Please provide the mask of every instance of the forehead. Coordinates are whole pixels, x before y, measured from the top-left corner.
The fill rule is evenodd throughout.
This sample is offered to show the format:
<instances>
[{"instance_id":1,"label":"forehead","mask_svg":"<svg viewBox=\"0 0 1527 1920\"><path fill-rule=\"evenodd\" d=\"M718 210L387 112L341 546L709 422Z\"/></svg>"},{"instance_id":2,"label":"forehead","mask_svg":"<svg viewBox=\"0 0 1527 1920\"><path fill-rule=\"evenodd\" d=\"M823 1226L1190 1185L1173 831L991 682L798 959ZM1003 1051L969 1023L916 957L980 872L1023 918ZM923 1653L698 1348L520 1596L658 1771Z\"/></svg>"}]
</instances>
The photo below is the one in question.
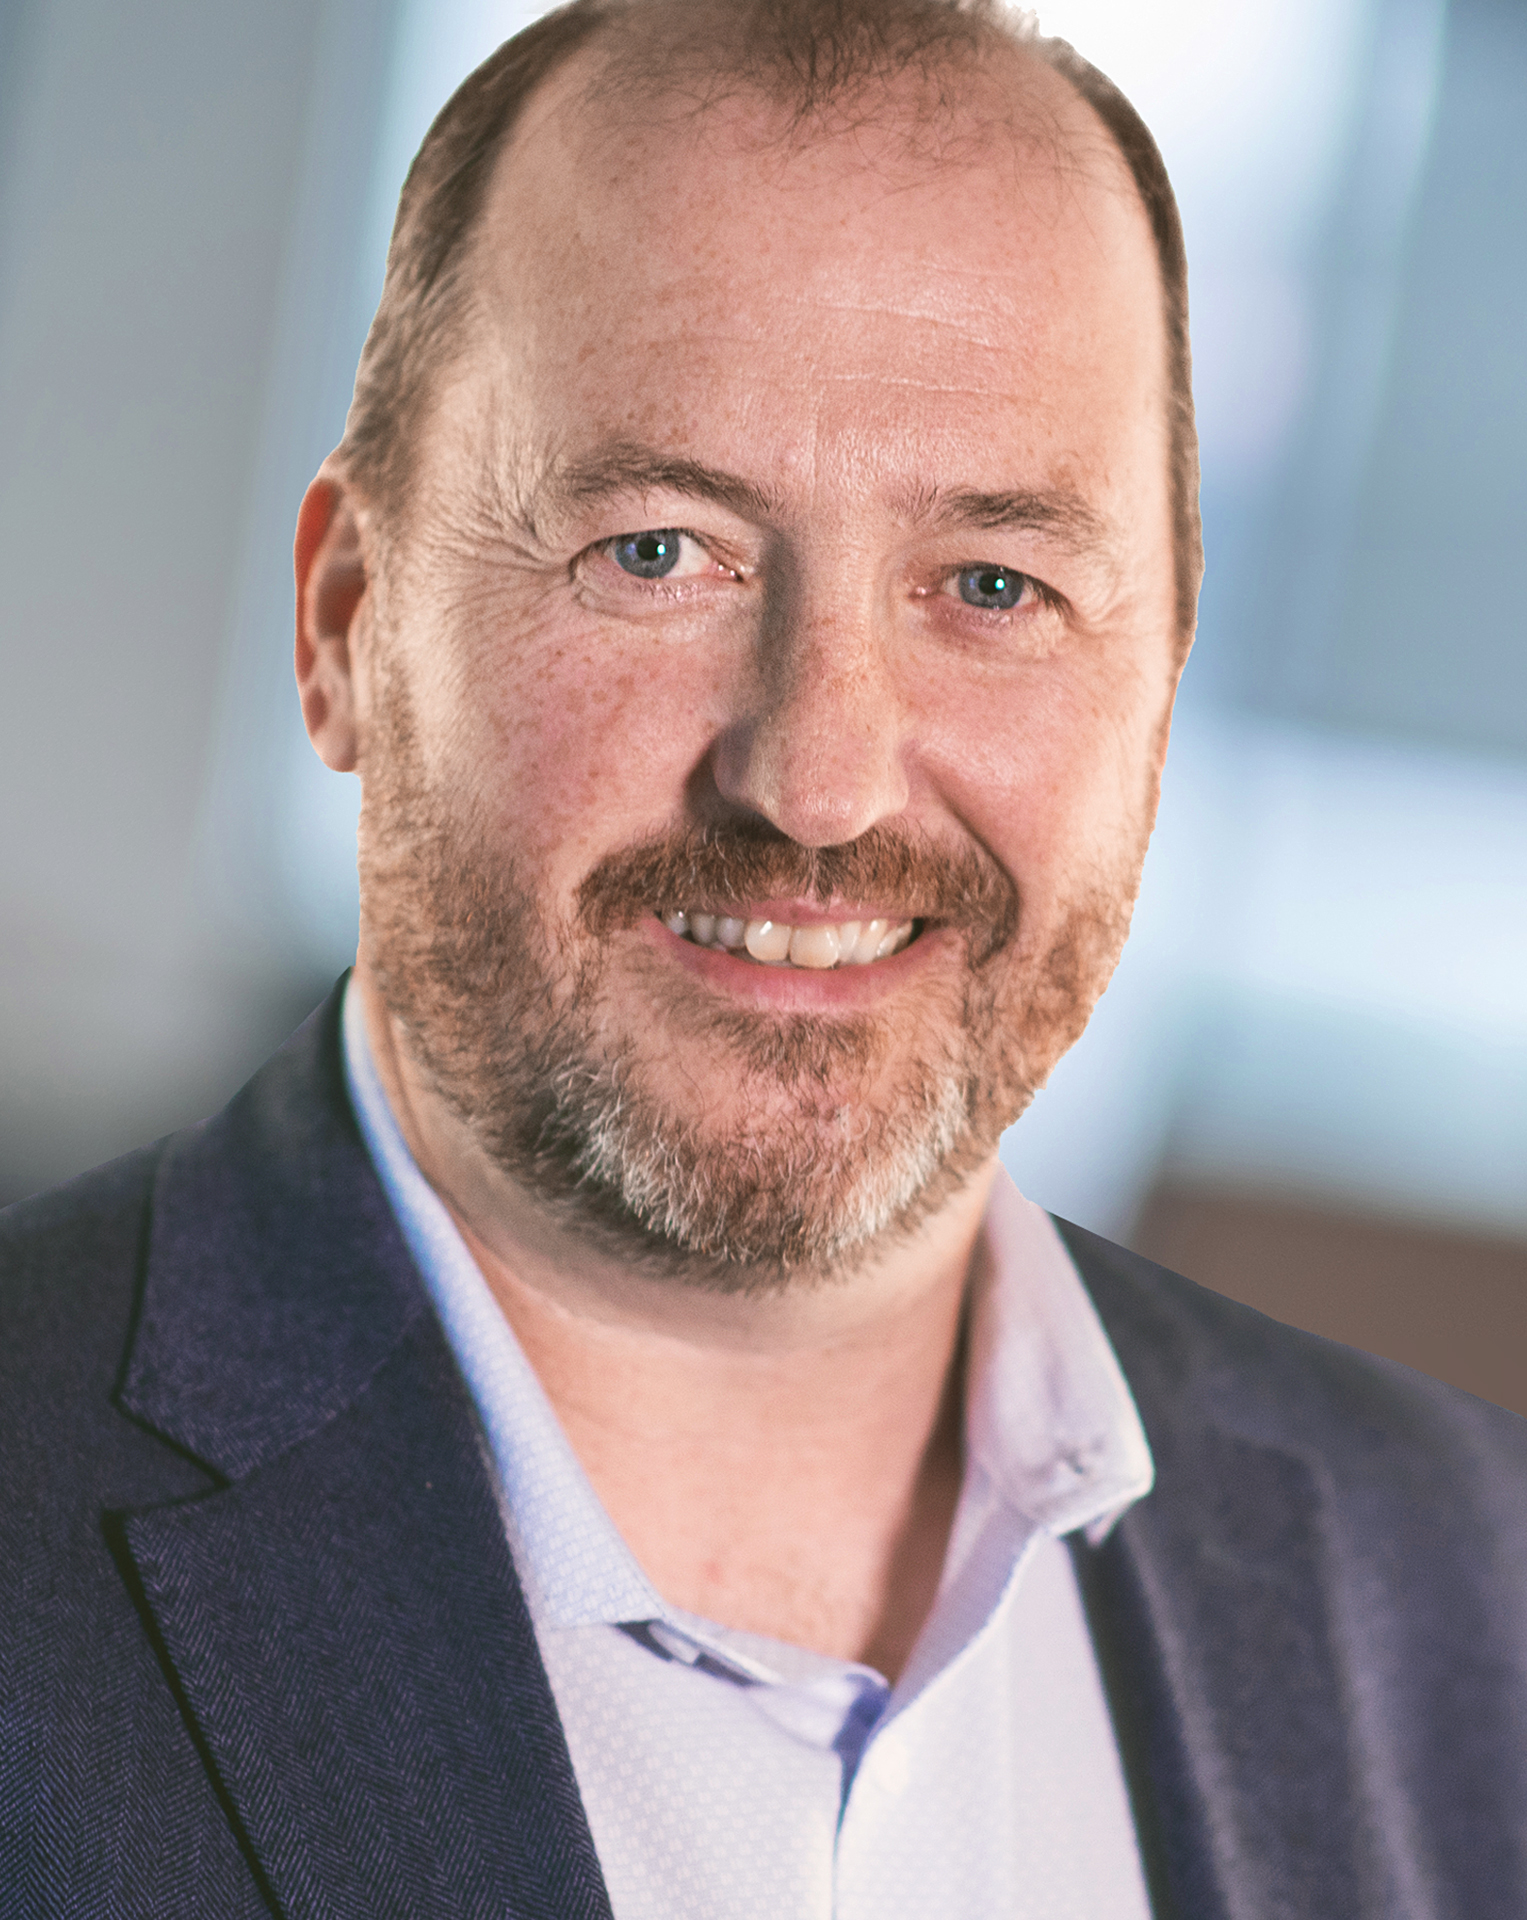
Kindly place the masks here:
<instances>
[{"instance_id":1,"label":"forehead","mask_svg":"<svg viewBox=\"0 0 1527 1920\"><path fill-rule=\"evenodd\" d=\"M533 100L499 164L474 244L475 312L465 370L494 384L494 417L524 451L548 455L580 435L656 437L694 452L711 431L746 435L759 463L821 478L841 465L937 468L945 438L965 463L983 422L993 455L1075 452L1131 423L1155 443L1164 414L1165 349L1156 261L1145 215L1122 158L1091 110L1044 64L1015 57L999 83L978 76L931 111L919 82L805 129L760 96L742 91L700 110L683 94L637 100L599 85L586 57L558 74Z\"/></svg>"}]
</instances>

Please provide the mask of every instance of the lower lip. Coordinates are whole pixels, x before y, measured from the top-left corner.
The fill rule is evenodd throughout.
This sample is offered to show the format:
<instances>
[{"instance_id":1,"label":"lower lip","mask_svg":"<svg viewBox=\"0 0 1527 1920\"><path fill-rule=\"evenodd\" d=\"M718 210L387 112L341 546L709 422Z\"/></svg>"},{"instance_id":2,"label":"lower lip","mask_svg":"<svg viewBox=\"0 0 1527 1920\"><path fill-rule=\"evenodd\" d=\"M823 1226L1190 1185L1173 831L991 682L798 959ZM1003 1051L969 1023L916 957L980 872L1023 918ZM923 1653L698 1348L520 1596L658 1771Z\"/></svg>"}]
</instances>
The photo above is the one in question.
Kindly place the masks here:
<instances>
[{"instance_id":1,"label":"lower lip","mask_svg":"<svg viewBox=\"0 0 1527 1920\"><path fill-rule=\"evenodd\" d=\"M672 932L654 916L643 923L641 930L660 952L673 958L697 978L736 997L776 1010L820 1011L868 1006L915 977L953 936L945 927L926 928L906 947L888 958L866 964L817 970L759 963L726 949L701 946Z\"/></svg>"}]
</instances>

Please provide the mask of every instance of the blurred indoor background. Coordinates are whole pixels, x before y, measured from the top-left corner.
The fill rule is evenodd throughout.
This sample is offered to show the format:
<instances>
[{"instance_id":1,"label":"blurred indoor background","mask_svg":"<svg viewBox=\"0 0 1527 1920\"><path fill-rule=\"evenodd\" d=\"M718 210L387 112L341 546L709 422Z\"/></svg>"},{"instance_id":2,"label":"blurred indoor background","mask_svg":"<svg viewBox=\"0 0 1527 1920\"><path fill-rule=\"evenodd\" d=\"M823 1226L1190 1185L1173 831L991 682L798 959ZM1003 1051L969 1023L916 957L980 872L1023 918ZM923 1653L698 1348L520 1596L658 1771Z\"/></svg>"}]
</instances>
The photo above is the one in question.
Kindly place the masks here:
<instances>
[{"instance_id":1,"label":"blurred indoor background","mask_svg":"<svg viewBox=\"0 0 1527 1920\"><path fill-rule=\"evenodd\" d=\"M1131 92L1158 134L1181 197L1189 242L1209 573L1134 940L1091 1029L1003 1151L1033 1198L1286 1319L1407 1361L1527 1412L1527 6L1514 0L1057 0L1040 14ZM354 781L325 773L306 746L290 681L290 531L304 484L339 433L403 171L433 111L472 64L539 9L499 0L0 0L0 1201L30 1192L218 1106L346 965L355 938Z\"/></svg>"}]
</instances>

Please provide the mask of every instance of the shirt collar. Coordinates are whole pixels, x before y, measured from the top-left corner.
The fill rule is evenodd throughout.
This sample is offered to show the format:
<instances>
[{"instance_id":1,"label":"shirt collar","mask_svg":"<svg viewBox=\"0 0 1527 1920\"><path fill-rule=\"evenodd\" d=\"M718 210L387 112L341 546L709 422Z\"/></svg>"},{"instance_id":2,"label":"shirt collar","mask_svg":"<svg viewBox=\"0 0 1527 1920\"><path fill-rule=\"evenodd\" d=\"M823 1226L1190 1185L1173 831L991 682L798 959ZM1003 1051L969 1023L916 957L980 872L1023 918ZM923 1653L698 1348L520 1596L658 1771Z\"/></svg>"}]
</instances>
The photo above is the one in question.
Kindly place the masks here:
<instances>
[{"instance_id":1,"label":"shirt collar","mask_svg":"<svg viewBox=\"0 0 1527 1920\"><path fill-rule=\"evenodd\" d=\"M537 1377L448 1211L417 1166L391 1111L371 1054L360 1000L352 985L345 990L343 1037L347 1082L361 1131L473 1400L530 1614L539 1629L664 1618L665 1607L610 1520L564 1434Z\"/></svg>"},{"instance_id":2,"label":"shirt collar","mask_svg":"<svg viewBox=\"0 0 1527 1920\"><path fill-rule=\"evenodd\" d=\"M1042 1530L1057 1536L1085 1527L1096 1541L1153 1484L1154 1470L1148 1443L1128 1385L1088 1293L1050 1216L1024 1197L999 1165L985 1218L973 1283L967 1399L967 1455L988 1476L997 1493Z\"/></svg>"},{"instance_id":3,"label":"shirt collar","mask_svg":"<svg viewBox=\"0 0 1527 1920\"><path fill-rule=\"evenodd\" d=\"M972 1297L967 1406L967 1482L951 1543L945 1589L996 1548L1008 1566L981 1579L983 1616L1007 1582L1026 1541L1040 1531L1058 1535L1084 1527L1095 1540L1153 1484L1149 1447L1127 1384L1080 1277L1049 1216L1023 1196L999 1167L978 1250ZM360 1128L474 1401L529 1609L538 1628L662 1621L706 1645L705 1625L665 1603L640 1568L597 1497L518 1342L444 1205L424 1178L399 1131L372 1060L358 993L348 989L342 1014L346 1076ZM724 1640L710 1650L725 1658Z\"/></svg>"}]
</instances>

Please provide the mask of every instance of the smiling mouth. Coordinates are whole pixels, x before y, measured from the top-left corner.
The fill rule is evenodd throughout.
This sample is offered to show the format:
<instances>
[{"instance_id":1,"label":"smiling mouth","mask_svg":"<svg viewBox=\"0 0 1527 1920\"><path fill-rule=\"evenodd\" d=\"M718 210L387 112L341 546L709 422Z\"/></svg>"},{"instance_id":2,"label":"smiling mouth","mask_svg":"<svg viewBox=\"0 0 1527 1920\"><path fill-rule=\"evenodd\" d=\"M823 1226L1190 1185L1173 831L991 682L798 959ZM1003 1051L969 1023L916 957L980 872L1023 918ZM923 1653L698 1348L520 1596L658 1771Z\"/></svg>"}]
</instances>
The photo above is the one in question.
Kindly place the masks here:
<instances>
[{"instance_id":1,"label":"smiling mouth","mask_svg":"<svg viewBox=\"0 0 1527 1920\"><path fill-rule=\"evenodd\" d=\"M759 964L819 971L874 963L891 957L909 944L919 927L914 920L875 919L795 926L767 918L743 918L682 911L664 916L663 922L670 932L695 945L724 951Z\"/></svg>"}]
</instances>

